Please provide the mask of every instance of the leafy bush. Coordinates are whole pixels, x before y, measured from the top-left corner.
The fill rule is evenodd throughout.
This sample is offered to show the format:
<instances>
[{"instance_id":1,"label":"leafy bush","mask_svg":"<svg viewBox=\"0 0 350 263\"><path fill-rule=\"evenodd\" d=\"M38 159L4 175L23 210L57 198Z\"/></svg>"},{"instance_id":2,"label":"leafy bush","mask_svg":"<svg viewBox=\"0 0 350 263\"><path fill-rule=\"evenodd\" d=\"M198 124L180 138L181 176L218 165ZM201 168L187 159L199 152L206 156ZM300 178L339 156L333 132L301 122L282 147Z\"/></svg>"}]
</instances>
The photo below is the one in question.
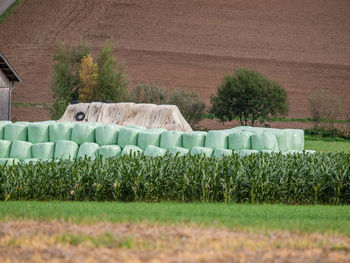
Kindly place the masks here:
<instances>
[{"instance_id":1,"label":"leafy bush","mask_svg":"<svg viewBox=\"0 0 350 263\"><path fill-rule=\"evenodd\" d=\"M97 85L98 71L97 64L93 63L93 59L90 54L88 56L84 56L81 62L79 73L79 100L82 102L90 102L94 100L95 100L97 93Z\"/></svg>"},{"instance_id":2,"label":"leafy bush","mask_svg":"<svg viewBox=\"0 0 350 263\"><path fill-rule=\"evenodd\" d=\"M163 104L167 104L168 102L169 97L169 93L167 90L163 89L156 85L152 85L141 84L137 85L134 91L133 97L133 101L137 103L144 103Z\"/></svg>"},{"instance_id":3,"label":"leafy bush","mask_svg":"<svg viewBox=\"0 0 350 263\"><path fill-rule=\"evenodd\" d=\"M276 117L285 116L288 112L288 101L287 94L284 88L278 84L264 77L257 72L245 69L239 69L232 75L225 76L220 87L218 87L217 94L216 96L211 96L211 103L212 105L209 111L222 121L230 121L237 117L239 118L241 125L248 125L249 121L253 127L257 120L262 123L272 117Z\"/></svg>"},{"instance_id":4,"label":"leafy bush","mask_svg":"<svg viewBox=\"0 0 350 263\"><path fill-rule=\"evenodd\" d=\"M130 156L126 155L121 157L103 160L99 159L93 161L88 159L42 162L35 164L22 164L0 167L0 200L84 200L115 201L171 201L190 202L194 201L207 202L234 202L304 204L350 204L350 154L346 153L299 154L290 155L274 154L269 155L260 153L240 158L237 154L220 158L208 158L196 156L173 157L169 155L162 157Z\"/></svg>"},{"instance_id":5,"label":"leafy bush","mask_svg":"<svg viewBox=\"0 0 350 263\"><path fill-rule=\"evenodd\" d=\"M350 140L350 132L342 131L335 128L329 129L324 129L321 128L317 129L304 129L305 135L310 136L317 138L326 138L341 139Z\"/></svg>"}]
</instances>

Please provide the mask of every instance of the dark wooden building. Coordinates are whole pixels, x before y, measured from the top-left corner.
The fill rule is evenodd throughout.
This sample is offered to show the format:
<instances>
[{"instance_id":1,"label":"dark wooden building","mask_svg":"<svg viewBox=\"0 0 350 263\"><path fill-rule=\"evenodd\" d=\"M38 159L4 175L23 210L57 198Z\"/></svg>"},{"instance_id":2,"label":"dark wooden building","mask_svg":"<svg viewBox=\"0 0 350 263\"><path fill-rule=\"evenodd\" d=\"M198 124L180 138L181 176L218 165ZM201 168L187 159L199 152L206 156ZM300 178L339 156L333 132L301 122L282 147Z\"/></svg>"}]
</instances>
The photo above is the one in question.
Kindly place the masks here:
<instances>
[{"instance_id":1,"label":"dark wooden building","mask_svg":"<svg viewBox=\"0 0 350 263\"><path fill-rule=\"evenodd\" d=\"M11 95L14 87L14 83L17 82L21 82L21 79L17 73L14 69L0 52L0 120L11 120Z\"/></svg>"}]
</instances>

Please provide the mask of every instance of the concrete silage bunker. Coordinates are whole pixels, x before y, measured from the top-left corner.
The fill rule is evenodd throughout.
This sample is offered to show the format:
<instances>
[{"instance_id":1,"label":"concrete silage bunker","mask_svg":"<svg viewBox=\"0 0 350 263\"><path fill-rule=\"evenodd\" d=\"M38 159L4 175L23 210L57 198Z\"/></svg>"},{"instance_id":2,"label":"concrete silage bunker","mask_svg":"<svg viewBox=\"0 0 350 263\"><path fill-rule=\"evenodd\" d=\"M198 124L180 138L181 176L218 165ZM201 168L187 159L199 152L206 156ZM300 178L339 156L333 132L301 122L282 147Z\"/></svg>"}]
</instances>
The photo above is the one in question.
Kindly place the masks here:
<instances>
[{"instance_id":1,"label":"concrete silage bunker","mask_svg":"<svg viewBox=\"0 0 350 263\"><path fill-rule=\"evenodd\" d=\"M82 123L93 122L98 122L102 124L115 124L123 126L138 126L145 127L149 129L162 128L169 130L173 130L187 132L193 130L187 122L176 105L171 105L140 104L132 103L110 103L94 102L92 103L81 103L69 105L59 122L78 122Z\"/></svg>"}]
</instances>

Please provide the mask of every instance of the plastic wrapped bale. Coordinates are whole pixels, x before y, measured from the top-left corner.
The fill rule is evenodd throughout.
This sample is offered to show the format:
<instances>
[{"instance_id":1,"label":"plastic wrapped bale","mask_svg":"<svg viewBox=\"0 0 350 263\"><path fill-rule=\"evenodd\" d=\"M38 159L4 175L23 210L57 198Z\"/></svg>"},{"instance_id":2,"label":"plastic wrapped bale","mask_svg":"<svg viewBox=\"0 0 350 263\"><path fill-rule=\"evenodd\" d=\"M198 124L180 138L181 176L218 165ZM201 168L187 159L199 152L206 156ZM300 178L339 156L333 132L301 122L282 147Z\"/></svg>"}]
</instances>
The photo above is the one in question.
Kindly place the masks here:
<instances>
[{"instance_id":1,"label":"plastic wrapped bale","mask_svg":"<svg viewBox=\"0 0 350 263\"><path fill-rule=\"evenodd\" d=\"M100 157L101 155L103 159L113 157L119 156L121 153L121 149L119 145L104 145L100 147L99 148L98 153Z\"/></svg>"},{"instance_id":2,"label":"plastic wrapped bale","mask_svg":"<svg viewBox=\"0 0 350 263\"><path fill-rule=\"evenodd\" d=\"M33 163L34 164L38 162L40 160L35 158L30 158L28 159L23 159L22 161L23 163L28 164Z\"/></svg>"},{"instance_id":3,"label":"plastic wrapped bale","mask_svg":"<svg viewBox=\"0 0 350 263\"><path fill-rule=\"evenodd\" d=\"M119 131L118 141L118 145L122 148L123 148L127 145L132 145L136 146L137 144L138 132L139 134L140 130L133 128L121 127Z\"/></svg>"},{"instance_id":4,"label":"plastic wrapped bale","mask_svg":"<svg viewBox=\"0 0 350 263\"><path fill-rule=\"evenodd\" d=\"M228 148L227 144L228 145L227 141L228 133L225 131L216 130L212 130L207 133L205 141L205 147L211 148L214 149L220 148L221 149L226 149Z\"/></svg>"},{"instance_id":5,"label":"plastic wrapped bale","mask_svg":"<svg viewBox=\"0 0 350 263\"><path fill-rule=\"evenodd\" d=\"M3 140L4 138L4 134L5 126L12 123L11 121L0 121L0 140Z\"/></svg>"},{"instance_id":6,"label":"plastic wrapped bale","mask_svg":"<svg viewBox=\"0 0 350 263\"><path fill-rule=\"evenodd\" d=\"M139 130L146 130L147 128L142 126L132 125L128 125L124 127L136 129Z\"/></svg>"},{"instance_id":7,"label":"plastic wrapped bale","mask_svg":"<svg viewBox=\"0 0 350 263\"><path fill-rule=\"evenodd\" d=\"M96 125L90 124L75 124L73 127L71 138L71 140L75 142L80 145L85 142L95 142L95 130L97 127Z\"/></svg>"},{"instance_id":8,"label":"plastic wrapped bale","mask_svg":"<svg viewBox=\"0 0 350 263\"><path fill-rule=\"evenodd\" d=\"M283 151L284 151L288 150L292 148L292 141L293 133L287 130L281 129L271 129L264 132L266 133L270 133L275 135L277 140L278 146L278 150Z\"/></svg>"},{"instance_id":9,"label":"plastic wrapped bale","mask_svg":"<svg viewBox=\"0 0 350 263\"><path fill-rule=\"evenodd\" d=\"M84 158L88 157L94 159L95 159L98 153L99 145L96 143L86 142L81 144L78 151L77 158Z\"/></svg>"},{"instance_id":10,"label":"plastic wrapped bale","mask_svg":"<svg viewBox=\"0 0 350 263\"><path fill-rule=\"evenodd\" d=\"M32 157L35 158L42 160L51 159L54 157L54 152L55 144L52 142L44 142L46 143L41 143L33 144L32 147Z\"/></svg>"},{"instance_id":11,"label":"plastic wrapped bale","mask_svg":"<svg viewBox=\"0 0 350 263\"><path fill-rule=\"evenodd\" d=\"M251 149L251 140L250 135L251 137L252 133L245 131L237 131L239 132L235 132L228 135L228 148L230 149L234 149L235 151L240 150L247 149Z\"/></svg>"},{"instance_id":12,"label":"plastic wrapped bale","mask_svg":"<svg viewBox=\"0 0 350 263\"><path fill-rule=\"evenodd\" d=\"M112 124L110 124L106 125L97 127L95 131L96 143L102 146L103 145L116 145L118 141L118 137L120 126Z\"/></svg>"},{"instance_id":13,"label":"plastic wrapped bale","mask_svg":"<svg viewBox=\"0 0 350 263\"><path fill-rule=\"evenodd\" d=\"M126 155L142 154L144 150L139 147L134 145L126 145L123 149L121 153L121 156Z\"/></svg>"},{"instance_id":14,"label":"plastic wrapped bale","mask_svg":"<svg viewBox=\"0 0 350 263\"><path fill-rule=\"evenodd\" d=\"M76 158L77 152L79 147L77 143L73 141L61 140L60 140L56 142L55 151L54 157L60 159L72 159Z\"/></svg>"},{"instance_id":15,"label":"plastic wrapped bale","mask_svg":"<svg viewBox=\"0 0 350 263\"><path fill-rule=\"evenodd\" d=\"M262 153L271 154L277 154L281 152L277 150L276 150L261 150Z\"/></svg>"},{"instance_id":16,"label":"plastic wrapped bale","mask_svg":"<svg viewBox=\"0 0 350 263\"><path fill-rule=\"evenodd\" d=\"M142 131L141 131L138 133L137 146L143 149L144 150L146 149L148 145L159 146L160 144L160 138L162 131L146 130Z\"/></svg>"},{"instance_id":17,"label":"plastic wrapped bale","mask_svg":"<svg viewBox=\"0 0 350 263\"><path fill-rule=\"evenodd\" d=\"M167 150L163 148L158 147L153 145L148 145L145 150L144 153L145 156L150 156L154 157L159 156L164 156L166 154Z\"/></svg>"},{"instance_id":18,"label":"plastic wrapped bale","mask_svg":"<svg viewBox=\"0 0 350 263\"><path fill-rule=\"evenodd\" d=\"M188 154L189 153L189 149L180 147L176 147L176 146L174 147L170 147L169 149L169 153L173 155L177 155L176 154L180 157L180 156L184 156Z\"/></svg>"},{"instance_id":19,"label":"plastic wrapped bale","mask_svg":"<svg viewBox=\"0 0 350 263\"><path fill-rule=\"evenodd\" d=\"M32 142L33 143L37 143L48 142L49 140L49 124L43 123L34 123L28 125L28 141Z\"/></svg>"},{"instance_id":20,"label":"plastic wrapped bale","mask_svg":"<svg viewBox=\"0 0 350 263\"><path fill-rule=\"evenodd\" d=\"M195 146L202 147L205 145L205 140L207 132L201 131L192 131L194 132L189 132L183 133L183 137L182 135L183 141L183 147L188 149L192 149L192 147L197 147Z\"/></svg>"},{"instance_id":21,"label":"plastic wrapped bale","mask_svg":"<svg viewBox=\"0 0 350 263\"><path fill-rule=\"evenodd\" d=\"M211 157L213 155L213 151L215 151L211 148L205 147L196 146L191 149L190 155L194 156L195 155L201 155L207 157Z\"/></svg>"},{"instance_id":22,"label":"plastic wrapped bale","mask_svg":"<svg viewBox=\"0 0 350 263\"><path fill-rule=\"evenodd\" d=\"M243 128L242 127L242 131L246 131L250 132L254 134L259 133L263 133L269 128L259 127L254 127L248 126Z\"/></svg>"},{"instance_id":23,"label":"plastic wrapped bale","mask_svg":"<svg viewBox=\"0 0 350 263\"><path fill-rule=\"evenodd\" d=\"M292 133L292 140L291 147L292 147L290 150L304 151L304 130L300 129L284 129L287 131Z\"/></svg>"},{"instance_id":24,"label":"plastic wrapped bale","mask_svg":"<svg viewBox=\"0 0 350 263\"><path fill-rule=\"evenodd\" d=\"M20 160L25 159L32 158L32 154L31 150L32 144L31 142L21 141L15 141L13 142L12 143L10 153L10 158L15 158Z\"/></svg>"},{"instance_id":25,"label":"plastic wrapped bale","mask_svg":"<svg viewBox=\"0 0 350 263\"><path fill-rule=\"evenodd\" d=\"M19 160L15 158L0 158L0 166L5 166L17 164L19 163Z\"/></svg>"},{"instance_id":26,"label":"plastic wrapped bale","mask_svg":"<svg viewBox=\"0 0 350 263\"><path fill-rule=\"evenodd\" d=\"M168 150L173 147L182 147L182 136L183 132L179 131L163 131L160 137L160 147Z\"/></svg>"},{"instance_id":27,"label":"plastic wrapped bale","mask_svg":"<svg viewBox=\"0 0 350 263\"><path fill-rule=\"evenodd\" d=\"M214 151L214 152L213 156L215 157L230 156L232 155L233 151L234 150L228 149L224 149L216 148Z\"/></svg>"},{"instance_id":28,"label":"plastic wrapped bale","mask_svg":"<svg viewBox=\"0 0 350 263\"><path fill-rule=\"evenodd\" d=\"M244 149L242 150L240 150L236 152L238 155L243 156L247 156L253 154L258 154L259 152L260 151L249 149L251 150Z\"/></svg>"},{"instance_id":29,"label":"plastic wrapped bale","mask_svg":"<svg viewBox=\"0 0 350 263\"><path fill-rule=\"evenodd\" d=\"M260 151L263 150L278 150L278 143L275 135L271 133L257 133L251 135L251 139L252 149Z\"/></svg>"},{"instance_id":30,"label":"plastic wrapped bale","mask_svg":"<svg viewBox=\"0 0 350 263\"><path fill-rule=\"evenodd\" d=\"M150 129L146 129L149 131L153 131L162 133L163 132L167 131L167 129L163 128L152 128Z\"/></svg>"},{"instance_id":31,"label":"plastic wrapped bale","mask_svg":"<svg viewBox=\"0 0 350 263\"><path fill-rule=\"evenodd\" d=\"M13 123L5 126L4 131L4 140L8 140L12 142L18 140L23 141L27 141L28 137L27 136L27 126L22 124Z\"/></svg>"},{"instance_id":32,"label":"plastic wrapped bale","mask_svg":"<svg viewBox=\"0 0 350 263\"><path fill-rule=\"evenodd\" d=\"M71 140L71 137L72 129L74 125L74 123L53 123L49 125L49 141L51 142L55 142L55 143L60 140Z\"/></svg>"},{"instance_id":33,"label":"plastic wrapped bale","mask_svg":"<svg viewBox=\"0 0 350 263\"><path fill-rule=\"evenodd\" d=\"M8 158L10 154L11 142L7 140L0 140L0 158Z\"/></svg>"}]
</instances>

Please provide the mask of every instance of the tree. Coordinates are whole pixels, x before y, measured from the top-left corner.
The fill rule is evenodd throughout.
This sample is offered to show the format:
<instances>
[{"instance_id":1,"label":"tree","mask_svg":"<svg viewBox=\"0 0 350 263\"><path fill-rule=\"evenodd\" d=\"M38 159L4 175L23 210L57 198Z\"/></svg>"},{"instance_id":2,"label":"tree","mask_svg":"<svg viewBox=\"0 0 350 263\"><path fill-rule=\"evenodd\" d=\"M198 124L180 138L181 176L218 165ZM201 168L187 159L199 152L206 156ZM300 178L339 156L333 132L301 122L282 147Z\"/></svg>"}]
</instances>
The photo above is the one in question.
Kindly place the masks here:
<instances>
[{"instance_id":1,"label":"tree","mask_svg":"<svg viewBox=\"0 0 350 263\"><path fill-rule=\"evenodd\" d=\"M312 117L314 121L315 128L320 128L321 122L327 123L331 123L335 119L336 119L340 112L342 107L341 99L338 96L330 94L327 90L318 90L310 93L308 99L309 105L309 109Z\"/></svg>"},{"instance_id":2,"label":"tree","mask_svg":"<svg viewBox=\"0 0 350 263\"><path fill-rule=\"evenodd\" d=\"M140 84L138 85L137 85L133 93L133 101L137 103L144 103L163 104L167 104L169 96L170 96L168 91L164 89L161 89L159 86L155 85Z\"/></svg>"},{"instance_id":3,"label":"tree","mask_svg":"<svg viewBox=\"0 0 350 263\"><path fill-rule=\"evenodd\" d=\"M91 102L97 99L97 87L98 69L97 64L93 63L93 59L90 54L88 56L84 56L81 62L79 73L79 81L80 79L79 86L79 100L82 102Z\"/></svg>"},{"instance_id":4,"label":"tree","mask_svg":"<svg viewBox=\"0 0 350 263\"><path fill-rule=\"evenodd\" d=\"M127 97L127 93L126 88L128 84L127 78L125 74L124 75L124 70L121 64L119 64L113 54L113 44L111 41L107 41L104 46L102 50L98 59L98 79L97 77L98 86L97 97L101 100L110 100L114 102L118 102L122 101Z\"/></svg>"},{"instance_id":5,"label":"tree","mask_svg":"<svg viewBox=\"0 0 350 263\"><path fill-rule=\"evenodd\" d=\"M287 94L284 88L278 84L264 77L257 72L246 69L239 69L232 75L225 76L220 86L218 87L216 96L211 96L211 105L210 112L221 121L230 121L237 117L239 118L241 125L248 125L249 122L253 127L259 120L262 124L271 117L284 116L288 113L288 101Z\"/></svg>"}]
</instances>

